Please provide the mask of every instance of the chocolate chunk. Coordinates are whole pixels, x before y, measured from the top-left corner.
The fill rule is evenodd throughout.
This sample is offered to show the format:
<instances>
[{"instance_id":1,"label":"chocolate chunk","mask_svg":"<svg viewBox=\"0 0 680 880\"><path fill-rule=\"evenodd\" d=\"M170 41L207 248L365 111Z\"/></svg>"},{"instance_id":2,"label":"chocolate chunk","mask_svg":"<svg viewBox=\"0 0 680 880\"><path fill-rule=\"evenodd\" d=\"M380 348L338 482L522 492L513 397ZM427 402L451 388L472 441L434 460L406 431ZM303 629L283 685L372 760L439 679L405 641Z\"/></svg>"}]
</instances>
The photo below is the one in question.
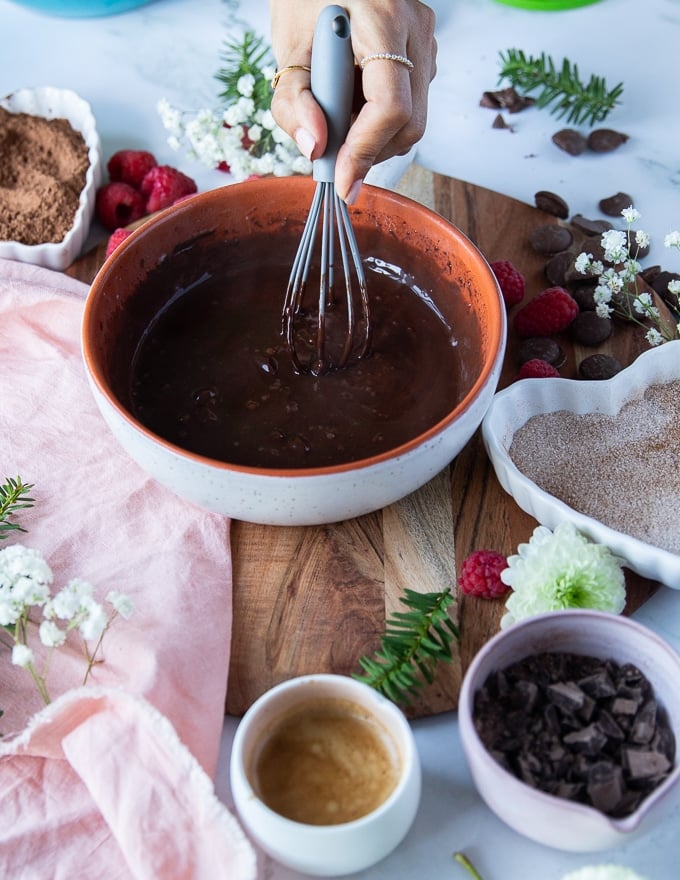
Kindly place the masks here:
<instances>
[{"instance_id":1,"label":"chocolate chunk","mask_svg":"<svg viewBox=\"0 0 680 880\"><path fill-rule=\"evenodd\" d=\"M607 739L614 740L619 742L624 740L625 736L624 732L620 726L606 709L601 709L598 714L597 719L598 726Z\"/></svg>"},{"instance_id":2,"label":"chocolate chunk","mask_svg":"<svg viewBox=\"0 0 680 880\"><path fill-rule=\"evenodd\" d=\"M640 276L645 283L651 285L654 280L658 277L662 270L660 265L655 265L646 267L640 272Z\"/></svg>"},{"instance_id":3,"label":"chocolate chunk","mask_svg":"<svg viewBox=\"0 0 680 880\"><path fill-rule=\"evenodd\" d=\"M605 380L611 378L623 369L623 366L618 359L610 355L598 353L584 358L579 365L578 371L581 378L587 380Z\"/></svg>"},{"instance_id":4,"label":"chocolate chunk","mask_svg":"<svg viewBox=\"0 0 680 880\"><path fill-rule=\"evenodd\" d=\"M621 716L634 716L638 710L639 704L637 700L629 698L617 696L612 702L610 710L620 723Z\"/></svg>"},{"instance_id":5,"label":"chocolate chunk","mask_svg":"<svg viewBox=\"0 0 680 880\"><path fill-rule=\"evenodd\" d=\"M560 708L564 711L569 712L574 712L582 706L585 698L584 692L573 682L558 682L549 685L547 689L547 697Z\"/></svg>"},{"instance_id":6,"label":"chocolate chunk","mask_svg":"<svg viewBox=\"0 0 680 880\"><path fill-rule=\"evenodd\" d=\"M669 772L671 768L671 763L665 755L657 751L637 749L632 747L627 747L622 750L624 768L627 770L632 780L647 779L658 777Z\"/></svg>"},{"instance_id":7,"label":"chocolate chunk","mask_svg":"<svg viewBox=\"0 0 680 880\"><path fill-rule=\"evenodd\" d=\"M613 681L607 669L603 668L590 675L583 678L578 681L579 687L586 693L593 697L600 698L612 696L616 695L616 689Z\"/></svg>"},{"instance_id":8,"label":"chocolate chunk","mask_svg":"<svg viewBox=\"0 0 680 880\"><path fill-rule=\"evenodd\" d=\"M573 234L567 227L556 224L544 224L534 228L531 233L530 238L531 247L538 253L545 254L555 254L565 250L573 243Z\"/></svg>"},{"instance_id":9,"label":"chocolate chunk","mask_svg":"<svg viewBox=\"0 0 680 880\"><path fill-rule=\"evenodd\" d=\"M534 197L536 207L545 212L561 219L567 219L569 215L569 209L565 200L555 193L548 191L537 191Z\"/></svg>"},{"instance_id":10,"label":"chocolate chunk","mask_svg":"<svg viewBox=\"0 0 680 880\"><path fill-rule=\"evenodd\" d=\"M649 700L644 704L635 717L630 734L630 739L633 743L644 744L651 742L656 729L656 712L657 708L655 700Z\"/></svg>"},{"instance_id":11,"label":"chocolate chunk","mask_svg":"<svg viewBox=\"0 0 680 880\"><path fill-rule=\"evenodd\" d=\"M571 224L588 236L599 236L604 232L615 228L611 222L604 220L593 220L586 218L580 214L576 214L571 219ZM588 250L593 250L589 244Z\"/></svg>"},{"instance_id":12,"label":"chocolate chunk","mask_svg":"<svg viewBox=\"0 0 680 880\"><path fill-rule=\"evenodd\" d=\"M543 360L557 368L563 366L566 360L566 356L563 350L555 340L547 337L531 337L521 341L517 353L517 360L519 365L536 358Z\"/></svg>"},{"instance_id":13,"label":"chocolate chunk","mask_svg":"<svg viewBox=\"0 0 680 880\"><path fill-rule=\"evenodd\" d=\"M577 275L574 265L574 255L569 251L563 251L556 254L548 260L544 268L545 275L550 284L558 286L564 286Z\"/></svg>"},{"instance_id":14,"label":"chocolate chunk","mask_svg":"<svg viewBox=\"0 0 680 880\"><path fill-rule=\"evenodd\" d=\"M605 813L611 813L616 812L626 791L622 769L610 762L600 761L591 767L588 777L587 790L590 800L595 808Z\"/></svg>"},{"instance_id":15,"label":"chocolate chunk","mask_svg":"<svg viewBox=\"0 0 680 880\"><path fill-rule=\"evenodd\" d=\"M497 129L505 129L512 130L511 126L507 124L503 116L500 113L496 115L492 124L492 128Z\"/></svg>"},{"instance_id":16,"label":"chocolate chunk","mask_svg":"<svg viewBox=\"0 0 680 880\"><path fill-rule=\"evenodd\" d=\"M610 337L612 333L613 325L611 319L599 316L595 311L583 311L578 314L570 326L569 330L572 337L576 343L586 346L593 346L598 345Z\"/></svg>"},{"instance_id":17,"label":"chocolate chunk","mask_svg":"<svg viewBox=\"0 0 680 880\"><path fill-rule=\"evenodd\" d=\"M513 114L521 111L526 108L535 104L535 99L530 97L520 95L512 86L504 89L492 91L487 91L483 92L480 102L480 106L494 109L506 109Z\"/></svg>"},{"instance_id":18,"label":"chocolate chunk","mask_svg":"<svg viewBox=\"0 0 680 880\"><path fill-rule=\"evenodd\" d=\"M680 274L666 270L658 272L651 283L652 288L660 295L665 298L669 296L668 283L673 280L680 280Z\"/></svg>"},{"instance_id":19,"label":"chocolate chunk","mask_svg":"<svg viewBox=\"0 0 680 880\"><path fill-rule=\"evenodd\" d=\"M634 205L632 197L624 192L620 192L599 201L598 206L601 212L609 216L620 216L623 210Z\"/></svg>"},{"instance_id":20,"label":"chocolate chunk","mask_svg":"<svg viewBox=\"0 0 680 880\"><path fill-rule=\"evenodd\" d=\"M579 132L573 129L563 129L553 134L552 139L553 143L562 150L574 156L582 154L587 149L588 143L587 139Z\"/></svg>"},{"instance_id":21,"label":"chocolate chunk","mask_svg":"<svg viewBox=\"0 0 680 880\"><path fill-rule=\"evenodd\" d=\"M618 148L628 140L629 136L611 129L597 129L589 133L587 140L587 146L592 150L599 153L610 152Z\"/></svg>"},{"instance_id":22,"label":"chocolate chunk","mask_svg":"<svg viewBox=\"0 0 680 880\"><path fill-rule=\"evenodd\" d=\"M590 724L585 727L580 728L565 735L562 740L565 745L587 755L593 756L598 754L607 742L607 738L602 732L597 724Z\"/></svg>"}]
</instances>

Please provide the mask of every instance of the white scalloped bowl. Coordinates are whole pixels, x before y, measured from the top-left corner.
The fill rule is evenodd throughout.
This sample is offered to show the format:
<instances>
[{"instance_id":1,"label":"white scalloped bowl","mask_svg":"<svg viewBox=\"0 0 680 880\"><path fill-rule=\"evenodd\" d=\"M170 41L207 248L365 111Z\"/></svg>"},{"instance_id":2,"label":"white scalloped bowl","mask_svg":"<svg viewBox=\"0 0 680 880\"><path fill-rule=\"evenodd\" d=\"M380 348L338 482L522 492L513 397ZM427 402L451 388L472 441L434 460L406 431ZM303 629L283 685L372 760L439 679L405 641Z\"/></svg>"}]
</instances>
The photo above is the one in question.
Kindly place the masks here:
<instances>
[{"instance_id":1,"label":"white scalloped bowl","mask_svg":"<svg viewBox=\"0 0 680 880\"><path fill-rule=\"evenodd\" d=\"M73 225L61 241L30 245L15 241L0 241L0 257L41 266L61 271L68 267L81 253L87 238L94 213L96 190L102 179L102 159L101 146L93 113L89 104L73 91L51 87L19 89L0 99L0 106L14 113L24 113L49 119L64 118L82 135L88 148L89 164L84 188L81 194Z\"/></svg>"},{"instance_id":2,"label":"white scalloped bowl","mask_svg":"<svg viewBox=\"0 0 680 880\"><path fill-rule=\"evenodd\" d=\"M680 341L672 341L643 353L628 367L609 380L591 381L557 378L533 379L522 380L496 394L482 422L482 434L486 448L500 483L523 510L531 515L541 524L553 529L561 522L568 521L592 540L608 546L612 552L624 559L628 567L639 574L675 589L680 589L680 556L618 531L574 509L542 489L518 469L509 454L514 435L532 416L565 410L577 414L599 413L614 416L629 401L639 398L647 387L667 383L680 378Z\"/></svg>"}]
</instances>

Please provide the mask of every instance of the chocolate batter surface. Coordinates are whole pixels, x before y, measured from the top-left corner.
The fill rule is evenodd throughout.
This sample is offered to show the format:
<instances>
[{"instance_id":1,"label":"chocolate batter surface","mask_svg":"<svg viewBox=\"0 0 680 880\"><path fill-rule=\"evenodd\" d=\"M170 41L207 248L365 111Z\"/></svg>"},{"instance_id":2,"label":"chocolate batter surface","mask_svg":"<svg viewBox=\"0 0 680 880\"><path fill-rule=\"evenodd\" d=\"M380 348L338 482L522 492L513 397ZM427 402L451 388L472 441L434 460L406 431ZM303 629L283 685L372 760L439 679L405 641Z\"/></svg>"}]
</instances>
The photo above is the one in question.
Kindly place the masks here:
<instances>
[{"instance_id":1,"label":"chocolate batter surface","mask_svg":"<svg viewBox=\"0 0 680 880\"><path fill-rule=\"evenodd\" d=\"M221 461L248 466L291 469L336 465L382 453L409 440L440 421L462 397L455 332L412 278L369 258L367 279L373 326L371 356L344 369L319 376L297 374L281 333L281 311L291 265L250 264L204 277L191 286L176 292L148 325L138 345L133 362L130 392L135 416L155 433L183 448ZM344 329L339 317L334 325L331 319L327 334L332 343Z\"/></svg>"}]
</instances>

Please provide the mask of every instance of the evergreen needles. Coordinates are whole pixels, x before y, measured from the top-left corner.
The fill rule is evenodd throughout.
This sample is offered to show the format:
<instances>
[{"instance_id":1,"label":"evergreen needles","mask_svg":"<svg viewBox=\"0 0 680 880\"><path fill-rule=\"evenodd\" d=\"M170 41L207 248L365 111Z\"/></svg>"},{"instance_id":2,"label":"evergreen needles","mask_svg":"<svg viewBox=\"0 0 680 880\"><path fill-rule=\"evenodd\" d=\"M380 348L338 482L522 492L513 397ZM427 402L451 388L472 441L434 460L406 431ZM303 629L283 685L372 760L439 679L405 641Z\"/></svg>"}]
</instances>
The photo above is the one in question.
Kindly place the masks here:
<instances>
[{"instance_id":1,"label":"evergreen needles","mask_svg":"<svg viewBox=\"0 0 680 880\"><path fill-rule=\"evenodd\" d=\"M396 703L409 706L409 696L414 694L426 683L433 683L435 665L440 661L451 662L451 644L460 637L459 631L448 616L447 610L454 600L450 590L423 594L407 589L400 600L409 610L404 612L396 611L387 621L380 648L373 657L363 657L358 661L366 675L357 674L353 677L368 684Z\"/></svg>"},{"instance_id":2,"label":"evergreen needles","mask_svg":"<svg viewBox=\"0 0 680 880\"><path fill-rule=\"evenodd\" d=\"M500 53L501 67L499 82L507 78L515 89L528 93L537 89L541 90L536 98L536 106L541 107L553 105L550 111L560 118L566 116L566 121L575 124L588 122L592 125L603 120L618 103L623 90L623 84L619 83L609 92L604 78L592 75L585 85L580 79L577 66L565 58L559 70L551 57L541 53L540 57L527 56L522 50L510 49Z\"/></svg>"},{"instance_id":3,"label":"evergreen needles","mask_svg":"<svg viewBox=\"0 0 680 880\"><path fill-rule=\"evenodd\" d=\"M227 42L222 54L223 67L214 75L225 86L220 95L229 104L235 103L244 96L237 86L242 76L250 75L254 78L251 96L256 108L268 109L271 104L271 81L263 74L263 67L273 67L273 62L268 45L252 31L247 31L241 40Z\"/></svg>"},{"instance_id":4,"label":"evergreen needles","mask_svg":"<svg viewBox=\"0 0 680 880\"><path fill-rule=\"evenodd\" d=\"M32 507L34 499L28 496L28 492L33 488L33 484L24 484L19 476L15 478L6 478L6 482L0 486L0 540L6 538L10 531L27 531L18 524L7 519L19 510Z\"/></svg>"}]
</instances>

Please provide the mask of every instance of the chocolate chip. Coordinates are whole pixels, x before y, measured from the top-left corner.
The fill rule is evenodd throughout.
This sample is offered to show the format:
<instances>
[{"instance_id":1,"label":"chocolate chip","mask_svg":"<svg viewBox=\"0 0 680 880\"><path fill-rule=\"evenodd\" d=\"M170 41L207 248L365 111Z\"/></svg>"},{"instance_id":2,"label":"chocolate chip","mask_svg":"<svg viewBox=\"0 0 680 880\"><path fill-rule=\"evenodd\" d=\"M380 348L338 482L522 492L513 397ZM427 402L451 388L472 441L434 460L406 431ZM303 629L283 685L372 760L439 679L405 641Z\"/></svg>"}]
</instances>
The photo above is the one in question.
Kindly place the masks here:
<instances>
[{"instance_id":1,"label":"chocolate chip","mask_svg":"<svg viewBox=\"0 0 680 880\"><path fill-rule=\"evenodd\" d=\"M571 219L571 224L588 236L593 236L600 235L604 232L615 228L611 222L604 220L593 220L586 218L580 214L576 214Z\"/></svg>"},{"instance_id":2,"label":"chocolate chip","mask_svg":"<svg viewBox=\"0 0 680 880\"><path fill-rule=\"evenodd\" d=\"M554 224L544 224L536 227L532 230L530 237L530 242L532 247L537 253L544 254L555 254L566 250L573 243L573 233L565 226Z\"/></svg>"},{"instance_id":3,"label":"chocolate chip","mask_svg":"<svg viewBox=\"0 0 680 880\"><path fill-rule=\"evenodd\" d=\"M589 133L587 140L587 146L592 150L599 153L610 152L618 148L628 140L629 136L611 129L597 129Z\"/></svg>"},{"instance_id":4,"label":"chocolate chip","mask_svg":"<svg viewBox=\"0 0 680 880\"><path fill-rule=\"evenodd\" d=\"M598 353L585 358L579 363L578 371L581 378L587 380L605 380L611 378L623 369L623 366L618 359L610 355Z\"/></svg>"},{"instance_id":5,"label":"chocolate chip","mask_svg":"<svg viewBox=\"0 0 680 880\"><path fill-rule=\"evenodd\" d=\"M554 255L546 264L544 268L545 275L550 284L558 286L565 286L577 274L574 267L575 256L569 251L563 251Z\"/></svg>"},{"instance_id":6,"label":"chocolate chip","mask_svg":"<svg viewBox=\"0 0 680 880\"><path fill-rule=\"evenodd\" d=\"M600 200L598 206L601 212L609 216L620 216L622 210L633 206L634 202L631 196L623 192L619 192L614 195Z\"/></svg>"},{"instance_id":7,"label":"chocolate chip","mask_svg":"<svg viewBox=\"0 0 680 880\"><path fill-rule=\"evenodd\" d=\"M520 366L524 363L533 359L538 359L543 360L557 368L563 366L566 360L566 356L563 350L555 340L547 337L531 337L521 341L517 353L517 361Z\"/></svg>"},{"instance_id":8,"label":"chocolate chip","mask_svg":"<svg viewBox=\"0 0 680 880\"><path fill-rule=\"evenodd\" d=\"M503 116L500 113L495 116L492 126L493 129L505 129L512 130L511 126L507 124Z\"/></svg>"},{"instance_id":9,"label":"chocolate chip","mask_svg":"<svg viewBox=\"0 0 680 880\"><path fill-rule=\"evenodd\" d=\"M581 283L579 284L573 284L569 286L569 292L577 303L581 311L594 311L596 307L594 296L594 284Z\"/></svg>"},{"instance_id":10,"label":"chocolate chip","mask_svg":"<svg viewBox=\"0 0 680 880\"><path fill-rule=\"evenodd\" d=\"M613 328L612 319L600 316L594 311L582 311L575 318L569 328L570 334L576 343L586 346L593 346L598 345L603 342L611 336Z\"/></svg>"},{"instance_id":11,"label":"chocolate chip","mask_svg":"<svg viewBox=\"0 0 680 880\"><path fill-rule=\"evenodd\" d=\"M487 91L483 92L480 102L480 106L494 109L506 109L512 113L521 112L524 108L535 105L535 99L530 97L520 95L512 86L504 89L492 91Z\"/></svg>"},{"instance_id":12,"label":"chocolate chip","mask_svg":"<svg viewBox=\"0 0 680 880\"><path fill-rule=\"evenodd\" d=\"M588 145L587 139L579 132L573 129L563 129L553 134L552 139L553 143L562 150L574 156L584 153Z\"/></svg>"},{"instance_id":13,"label":"chocolate chip","mask_svg":"<svg viewBox=\"0 0 680 880\"><path fill-rule=\"evenodd\" d=\"M537 191L534 197L536 207L545 212L561 219L567 219L569 215L569 209L565 200L555 193L548 191Z\"/></svg>"}]
</instances>

